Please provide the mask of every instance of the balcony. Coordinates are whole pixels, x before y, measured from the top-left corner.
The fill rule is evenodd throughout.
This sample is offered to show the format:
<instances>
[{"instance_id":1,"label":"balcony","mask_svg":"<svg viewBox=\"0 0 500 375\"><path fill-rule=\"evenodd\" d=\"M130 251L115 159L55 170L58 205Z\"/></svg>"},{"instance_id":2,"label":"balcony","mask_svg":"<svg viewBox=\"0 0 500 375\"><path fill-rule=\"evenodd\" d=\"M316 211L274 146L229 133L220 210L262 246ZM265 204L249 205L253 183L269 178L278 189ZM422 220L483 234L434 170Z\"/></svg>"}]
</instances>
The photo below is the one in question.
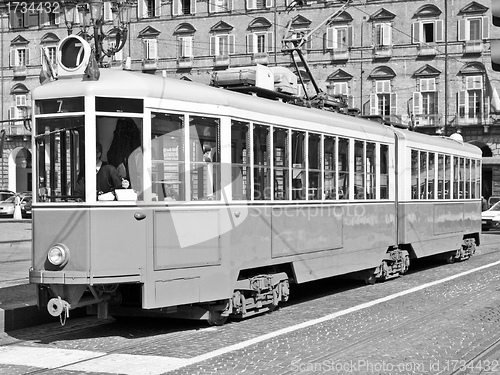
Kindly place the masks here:
<instances>
[{"instance_id":1,"label":"balcony","mask_svg":"<svg viewBox=\"0 0 500 375\"><path fill-rule=\"evenodd\" d=\"M191 57L179 57L177 63L177 68L180 69L191 69L193 66L193 58Z\"/></svg>"},{"instance_id":2,"label":"balcony","mask_svg":"<svg viewBox=\"0 0 500 375\"><path fill-rule=\"evenodd\" d=\"M214 57L214 66L217 67L228 67L230 64L230 56L228 55L219 55Z\"/></svg>"},{"instance_id":3,"label":"balcony","mask_svg":"<svg viewBox=\"0 0 500 375\"><path fill-rule=\"evenodd\" d=\"M141 65L142 71L156 71L158 68L158 63L157 59L144 59Z\"/></svg>"},{"instance_id":4,"label":"balcony","mask_svg":"<svg viewBox=\"0 0 500 375\"><path fill-rule=\"evenodd\" d=\"M252 56L252 63L255 64L259 64L266 65L269 63L268 54L266 53L254 53Z\"/></svg>"},{"instance_id":5,"label":"balcony","mask_svg":"<svg viewBox=\"0 0 500 375\"><path fill-rule=\"evenodd\" d=\"M482 41L478 40L473 40L475 41L466 41L463 45L463 53L466 54L481 54L483 51L483 45Z\"/></svg>"},{"instance_id":6,"label":"balcony","mask_svg":"<svg viewBox=\"0 0 500 375\"><path fill-rule=\"evenodd\" d=\"M335 61L345 61L349 59L349 50L346 48L342 49L333 49L331 52L332 60Z\"/></svg>"},{"instance_id":7,"label":"balcony","mask_svg":"<svg viewBox=\"0 0 500 375\"><path fill-rule=\"evenodd\" d=\"M378 58L382 58L380 59L386 58L390 58L392 55L392 46L381 45L377 45L373 47L373 58L377 59Z\"/></svg>"},{"instance_id":8,"label":"balcony","mask_svg":"<svg viewBox=\"0 0 500 375\"><path fill-rule=\"evenodd\" d=\"M415 127L432 126L442 126L440 125L441 119L441 115L437 114L421 114L419 115L415 115Z\"/></svg>"},{"instance_id":9,"label":"balcony","mask_svg":"<svg viewBox=\"0 0 500 375\"><path fill-rule=\"evenodd\" d=\"M13 69L13 76L16 77L26 77L28 72L27 66L23 65L21 66L14 66Z\"/></svg>"},{"instance_id":10,"label":"balcony","mask_svg":"<svg viewBox=\"0 0 500 375\"><path fill-rule=\"evenodd\" d=\"M436 46L435 44L421 44L417 46L417 52L418 56L433 56L437 55L437 51Z\"/></svg>"}]
</instances>

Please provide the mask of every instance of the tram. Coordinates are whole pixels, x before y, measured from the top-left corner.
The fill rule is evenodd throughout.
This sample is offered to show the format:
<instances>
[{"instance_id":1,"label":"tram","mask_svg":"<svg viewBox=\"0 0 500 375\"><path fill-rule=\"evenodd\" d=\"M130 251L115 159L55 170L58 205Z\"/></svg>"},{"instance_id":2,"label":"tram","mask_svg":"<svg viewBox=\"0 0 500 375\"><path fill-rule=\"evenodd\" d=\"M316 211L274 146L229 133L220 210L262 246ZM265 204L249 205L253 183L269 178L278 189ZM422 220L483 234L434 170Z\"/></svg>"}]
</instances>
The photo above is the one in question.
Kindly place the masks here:
<instances>
[{"instance_id":1,"label":"tram","mask_svg":"<svg viewBox=\"0 0 500 375\"><path fill-rule=\"evenodd\" d=\"M429 136L355 117L196 83L123 70L101 69L99 77L89 79L85 72L91 49L80 37L71 35L61 41L59 51L59 77L33 90L33 164L36 170L33 185L33 244L30 282L38 285L38 304L63 321L72 309L87 306L87 310L100 316L166 316L208 320L209 324L222 325L228 317L244 318L271 310L289 297L291 283L299 284L343 274L359 275L369 283L404 275L413 259L434 255L463 260L471 256L480 240L481 218L481 150L456 138ZM109 199L98 193L96 186L96 157L112 165L125 164L129 189L116 189ZM77 184L84 179L85 193L77 194Z\"/></svg>"}]
</instances>

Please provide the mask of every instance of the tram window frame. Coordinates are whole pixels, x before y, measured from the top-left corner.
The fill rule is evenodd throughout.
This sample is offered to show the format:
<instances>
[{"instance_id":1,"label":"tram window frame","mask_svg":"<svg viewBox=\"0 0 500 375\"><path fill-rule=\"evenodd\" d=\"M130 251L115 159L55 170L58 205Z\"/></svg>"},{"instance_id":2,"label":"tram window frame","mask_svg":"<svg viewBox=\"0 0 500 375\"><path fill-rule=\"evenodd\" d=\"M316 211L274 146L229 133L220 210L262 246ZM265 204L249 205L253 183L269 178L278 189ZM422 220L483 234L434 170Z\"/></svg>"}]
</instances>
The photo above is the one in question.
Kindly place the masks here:
<instances>
[{"instance_id":1,"label":"tram window frame","mask_svg":"<svg viewBox=\"0 0 500 375\"><path fill-rule=\"evenodd\" d=\"M417 150L412 149L411 152L411 185L410 183L411 189L411 198L414 199L419 199L420 194L419 173L419 159L420 161L419 151Z\"/></svg>"},{"instance_id":2,"label":"tram window frame","mask_svg":"<svg viewBox=\"0 0 500 375\"><path fill-rule=\"evenodd\" d=\"M471 161L468 157L465 160L465 185L464 194L465 192L464 198L466 199L470 199L471 197Z\"/></svg>"},{"instance_id":3,"label":"tram window frame","mask_svg":"<svg viewBox=\"0 0 500 375\"><path fill-rule=\"evenodd\" d=\"M321 175L322 147L322 138L320 134L314 133L307 133L307 157L308 161L307 168L308 169L307 176L307 200L318 200L322 199L322 190L323 192Z\"/></svg>"},{"instance_id":4,"label":"tram window frame","mask_svg":"<svg viewBox=\"0 0 500 375\"><path fill-rule=\"evenodd\" d=\"M435 199L435 192L436 184L435 186L436 176L436 157L434 152L428 152L427 161L427 199Z\"/></svg>"},{"instance_id":5,"label":"tram window frame","mask_svg":"<svg viewBox=\"0 0 500 375\"><path fill-rule=\"evenodd\" d=\"M440 153L439 153L437 157L438 158L437 169L438 178L437 191L437 199L444 199L445 195L445 178L444 155Z\"/></svg>"},{"instance_id":6,"label":"tram window frame","mask_svg":"<svg viewBox=\"0 0 500 375\"><path fill-rule=\"evenodd\" d=\"M160 112L151 112L151 153L152 201L186 201L185 141L185 118L184 114L180 114Z\"/></svg>"},{"instance_id":7,"label":"tram window frame","mask_svg":"<svg viewBox=\"0 0 500 375\"><path fill-rule=\"evenodd\" d=\"M390 181L391 181L389 171L389 146L385 144L380 144L379 152L380 158L379 156L380 164L380 184L379 182L380 187L379 192L380 190L380 199L389 199L389 195Z\"/></svg>"},{"instance_id":8,"label":"tram window frame","mask_svg":"<svg viewBox=\"0 0 500 375\"><path fill-rule=\"evenodd\" d=\"M369 200L377 199L377 194L378 186L376 166L377 166L377 147L378 145L372 142L366 142L365 149L365 154L366 188L365 199L371 199Z\"/></svg>"},{"instance_id":9,"label":"tram window frame","mask_svg":"<svg viewBox=\"0 0 500 375\"><path fill-rule=\"evenodd\" d=\"M458 199L459 195L460 177L459 173L459 169L460 165L458 159L460 158L456 156L452 156L452 163L453 169L452 167L453 173L453 199Z\"/></svg>"},{"instance_id":10,"label":"tram window frame","mask_svg":"<svg viewBox=\"0 0 500 375\"><path fill-rule=\"evenodd\" d=\"M475 183L475 194L474 198L478 199L482 196L481 189L481 160L477 160L476 158L475 163L476 174Z\"/></svg>"},{"instance_id":11,"label":"tram window frame","mask_svg":"<svg viewBox=\"0 0 500 375\"><path fill-rule=\"evenodd\" d=\"M253 186L252 199L257 201L264 200L272 200L271 189L271 168L270 159L271 127L267 125L263 125L254 123L252 132L253 137L252 154Z\"/></svg>"},{"instance_id":12,"label":"tram window frame","mask_svg":"<svg viewBox=\"0 0 500 375\"><path fill-rule=\"evenodd\" d=\"M307 196L306 192L307 186L307 178L306 159L307 151L305 150L307 142L306 139L306 131L292 130L291 139L292 137L292 185L291 189L292 195L292 200L306 200Z\"/></svg>"},{"instance_id":13,"label":"tram window frame","mask_svg":"<svg viewBox=\"0 0 500 375\"><path fill-rule=\"evenodd\" d=\"M366 152L365 148L366 144L364 141L354 140L354 199L365 199L366 189Z\"/></svg>"},{"instance_id":14,"label":"tram window frame","mask_svg":"<svg viewBox=\"0 0 500 375\"><path fill-rule=\"evenodd\" d=\"M291 133L290 129L274 126L273 129L273 178L274 188L273 190L274 200L290 200L290 172L289 163L290 159L289 155L290 149L289 145Z\"/></svg>"},{"instance_id":15,"label":"tram window frame","mask_svg":"<svg viewBox=\"0 0 500 375\"><path fill-rule=\"evenodd\" d=\"M445 171L445 194L444 199L448 199L447 200L451 199L452 195L453 184L452 181L452 173L453 169L452 164L452 159L453 159L451 155L445 155L445 161L444 165Z\"/></svg>"},{"instance_id":16,"label":"tram window frame","mask_svg":"<svg viewBox=\"0 0 500 375\"><path fill-rule=\"evenodd\" d=\"M250 138L251 130L251 124L248 122L231 119L231 170L232 176L231 180L232 190L232 200L236 201L241 200L251 200L251 142Z\"/></svg>"},{"instance_id":17,"label":"tram window frame","mask_svg":"<svg viewBox=\"0 0 500 375\"><path fill-rule=\"evenodd\" d=\"M428 187L427 183L428 179L428 153L423 151L419 151L419 199L428 199Z\"/></svg>"},{"instance_id":18,"label":"tram window frame","mask_svg":"<svg viewBox=\"0 0 500 375\"><path fill-rule=\"evenodd\" d=\"M350 140L346 138L339 137L337 145L338 153L338 158L337 162L338 166L338 178L337 182L338 192L338 199L350 199Z\"/></svg>"},{"instance_id":19,"label":"tram window frame","mask_svg":"<svg viewBox=\"0 0 500 375\"><path fill-rule=\"evenodd\" d=\"M189 184L186 184L188 191L187 195L191 201L221 201L221 195L220 133L221 123L220 118L209 116L188 115L187 124L189 124L189 146L188 150L189 156Z\"/></svg>"},{"instance_id":20,"label":"tram window frame","mask_svg":"<svg viewBox=\"0 0 500 375\"><path fill-rule=\"evenodd\" d=\"M331 136L324 136L323 143L323 158L324 162L323 171L324 191L323 200L336 200L337 198L337 156L337 137Z\"/></svg>"}]
</instances>

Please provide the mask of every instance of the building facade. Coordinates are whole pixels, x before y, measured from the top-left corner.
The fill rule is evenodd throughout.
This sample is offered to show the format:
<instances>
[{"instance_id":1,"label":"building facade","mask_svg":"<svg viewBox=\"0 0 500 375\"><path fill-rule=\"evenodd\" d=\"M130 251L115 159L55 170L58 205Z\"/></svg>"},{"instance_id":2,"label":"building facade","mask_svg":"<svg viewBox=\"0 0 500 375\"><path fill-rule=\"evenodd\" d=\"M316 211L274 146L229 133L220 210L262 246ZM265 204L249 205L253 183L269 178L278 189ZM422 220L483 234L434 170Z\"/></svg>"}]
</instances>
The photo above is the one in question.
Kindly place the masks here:
<instances>
[{"instance_id":1,"label":"building facade","mask_svg":"<svg viewBox=\"0 0 500 375\"><path fill-rule=\"evenodd\" d=\"M491 0L474 1L466 0L391 0L314 1L294 0L138 0L136 14L129 27L128 41L124 49L105 62L111 68L120 68L126 65L128 69L209 83L217 70L258 64L298 68L297 74L305 81L307 93L313 93L311 78L297 56L282 51L282 38L292 35L310 35L302 50L315 80L325 93L345 95L350 106L358 108L363 115L378 115L393 123L401 123L426 134L445 135L460 132L465 140L483 148L483 196L500 195L500 173L496 167L500 154L500 74L491 70L490 53L490 40L500 38L500 31L491 26ZM51 7L33 12L20 8L12 9L11 3L3 2L1 15L0 56L1 101L0 120L6 135L0 169L0 187L19 191L30 188L31 174L30 141L30 93L39 83L43 46L49 59L54 63L57 43L68 34L61 7L56 3ZM104 42L111 45L115 42L111 32ZM82 33L81 27L73 27L72 33Z\"/></svg>"}]
</instances>

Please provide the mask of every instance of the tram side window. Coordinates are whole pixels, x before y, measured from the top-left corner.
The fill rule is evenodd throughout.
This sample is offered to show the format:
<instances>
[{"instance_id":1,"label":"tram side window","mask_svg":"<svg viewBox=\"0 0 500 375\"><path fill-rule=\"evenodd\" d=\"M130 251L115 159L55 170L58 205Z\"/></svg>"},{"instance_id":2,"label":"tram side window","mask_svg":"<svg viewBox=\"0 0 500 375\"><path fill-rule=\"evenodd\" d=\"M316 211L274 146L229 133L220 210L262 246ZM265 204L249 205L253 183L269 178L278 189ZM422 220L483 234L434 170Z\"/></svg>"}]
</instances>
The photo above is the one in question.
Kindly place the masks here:
<instances>
[{"instance_id":1,"label":"tram side window","mask_svg":"<svg viewBox=\"0 0 500 375\"><path fill-rule=\"evenodd\" d=\"M85 180L84 176L85 164L84 129L84 116L79 116L62 118L40 118L36 120L36 128L35 141L38 164L37 173L38 201L42 202L47 201L54 202L85 201Z\"/></svg>"},{"instance_id":2,"label":"tram side window","mask_svg":"<svg viewBox=\"0 0 500 375\"><path fill-rule=\"evenodd\" d=\"M479 198L481 197L481 162L480 160L476 160L475 163L476 164L475 169L475 194L474 198L478 199Z\"/></svg>"},{"instance_id":3,"label":"tram side window","mask_svg":"<svg viewBox=\"0 0 500 375\"><path fill-rule=\"evenodd\" d=\"M444 199L451 199L451 156L446 154L445 159L445 188L444 192L445 194Z\"/></svg>"},{"instance_id":4,"label":"tram side window","mask_svg":"<svg viewBox=\"0 0 500 375\"><path fill-rule=\"evenodd\" d=\"M428 163L427 156L428 156L427 152L424 152L420 151L420 160L419 181L420 190L419 197L421 199L428 199L427 180L427 171Z\"/></svg>"},{"instance_id":5,"label":"tram side window","mask_svg":"<svg viewBox=\"0 0 500 375\"><path fill-rule=\"evenodd\" d=\"M438 171L438 184L437 188L438 188L437 198L439 199L443 199L444 197L444 155L440 154L438 154L438 167L437 165Z\"/></svg>"},{"instance_id":6,"label":"tram side window","mask_svg":"<svg viewBox=\"0 0 500 375\"><path fill-rule=\"evenodd\" d=\"M470 199L471 197L471 160L469 159L465 159L465 171L466 175L465 180L465 197L466 199Z\"/></svg>"},{"instance_id":7,"label":"tram side window","mask_svg":"<svg viewBox=\"0 0 500 375\"><path fill-rule=\"evenodd\" d=\"M320 159L321 149L320 145L321 143L321 136L317 134L309 134L308 141L309 180L308 181L309 185L308 190L308 200L316 200L321 199L322 186L321 185L321 157Z\"/></svg>"},{"instance_id":8,"label":"tram side window","mask_svg":"<svg viewBox=\"0 0 500 375\"><path fill-rule=\"evenodd\" d=\"M381 145L380 148L380 199L389 199L389 169L388 162L389 164L388 153L388 145Z\"/></svg>"},{"instance_id":9,"label":"tram side window","mask_svg":"<svg viewBox=\"0 0 500 375\"><path fill-rule=\"evenodd\" d=\"M459 197L460 174L459 173L460 166L459 159L458 157L452 157L453 169L453 199L458 199Z\"/></svg>"},{"instance_id":10,"label":"tram side window","mask_svg":"<svg viewBox=\"0 0 500 375\"><path fill-rule=\"evenodd\" d=\"M355 168L354 199L365 199L365 167L364 142L360 141L355 141L354 151L355 157Z\"/></svg>"},{"instance_id":11,"label":"tram side window","mask_svg":"<svg viewBox=\"0 0 500 375\"><path fill-rule=\"evenodd\" d=\"M216 118L197 116L189 116L189 122L190 146L189 150L190 160L190 186L191 200L221 200L221 194L220 141L220 120Z\"/></svg>"},{"instance_id":12,"label":"tram side window","mask_svg":"<svg viewBox=\"0 0 500 375\"><path fill-rule=\"evenodd\" d=\"M465 197L465 184L466 180L465 167L464 158L459 158L460 162L460 171L459 190L459 199L464 199Z\"/></svg>"},{"instance_id":13,"label":"tram side window","mask_svg":"<svg viewBox=\"0 0 500 375\"><path fill-rule=\"evenodd\" d=\"M428 178L427 191L427 195L428 199L434 199L435 179L435 171L436 173L435 166L435 154L433 153L428 153Z\"/></svg>"},{"instance_id":14,"label":"tram side window","mask_svg":"<svg viewBox=\"0 0 500 375\"><path fill-rule=\"evenodd\" d=\"M259 125L254 125L253 134L253 145L254 167L254 200L271 200L271 183L269 143L270 143L270 130L269 126Z\"/></svg>"},{"instance_id":15,"label":"tram side window","mask_svg":"<svg viewBox=\"0 0 500 375\"><path fill-rule=\"evenodd\" d=\"M333 137L325 136L324 141L324 182L325 186L324 193L324 199L337 199L336 196L337 191L336 184L337 179L336 176L336 139Z\"/></svg>"},{"instance_id":16,"label":"tram side window","mask_svg":"<svg viewBox=\"0 0 500 375\"><path fill-rule=\"evenodd\" d=\"M185 178L184 115L161 113L151 113L151 153L152 201L185 201Z\"/></svg>"},{"instance_id":17,"label":"tram side window","mask_svg":"<svg viewBox=\"0 0 500 375\"><path fill-rule=\"evenodd\" d=\"M289 148L289 130L275 127L273 131L274 173L274 199L279 200L289 200Z\"/></svg>"},{"instance_id":18,"label":"tram side window","mask_svg":"<svg viewBox=\"0 0 500 375\"><path fill-rule=\"evenodd\" d=\"M349 199L349 171L350 173L349 164L349 139L339 138L338 141L338 152L339 150L338 159L338 168L339 172L338 181L338 199Z\"/></svg>"},{"instance_id":19,"label":"tram side window","mask_svg":"<svg viewBox=\"0 0 500 375\"><path fill-rule=\"evenodd\" d=\"M292 131L292 196L292 200L306 200L306 182L305 155L305 133L300 131Z\"/></svg>"},{"instance_id":20,"label":"tram side window","mask_svg":"<svg viewBox=\"0 0 500 375\"><path fill-rule=\"evenodd\" d=\"M251 191L249 182L250 178L250 142L249 135L250 123L232 120L231 127L231 146L232 190L232 200L251 200Z\"/></svg>"},{"instance_id":21,"label":"tram side window","mask_svg":"<svg viewBox=\"0 0 500 375\"><path fill-rule=\"evenodd\" d=\"M96 116L96 142L102 146L101 160L117 168L120 176L130 182L129 189L137 193L137 199L143 200L143 172L142 165L143 161L142 154L142 119L136 119L128 117L124 117L118 118L114 117ZM133 195L125 199L136 199ZM98 191L104 191L100 184ZM121 190L121 186L115 188ZM105 184L107 189L109 186ZM98 178L98 185L100 183Z\"/></svg>"},{"instance_id":22,"label":"tram side window","mask_svg":"<svg viewBox=\"0 0 500 375\"><path fill-rule=\"evenodd\" d=\"M376 163L375 144L373 143L366 143L366 199L375 199L376 197L377 184L376 177L376 169L375 171L376 166L375 161Z\"/></svg>"},{"instance_id":23,"label":"tram side window","mask_svg":"<svg viewBox=\"0 0 500 375\"><path fill-rule=\"evenodd\" d=\"M417 150L411 150L411 198L414 199L418 199L419 195L419 154Z\"/></svg>"}]
</instances>

